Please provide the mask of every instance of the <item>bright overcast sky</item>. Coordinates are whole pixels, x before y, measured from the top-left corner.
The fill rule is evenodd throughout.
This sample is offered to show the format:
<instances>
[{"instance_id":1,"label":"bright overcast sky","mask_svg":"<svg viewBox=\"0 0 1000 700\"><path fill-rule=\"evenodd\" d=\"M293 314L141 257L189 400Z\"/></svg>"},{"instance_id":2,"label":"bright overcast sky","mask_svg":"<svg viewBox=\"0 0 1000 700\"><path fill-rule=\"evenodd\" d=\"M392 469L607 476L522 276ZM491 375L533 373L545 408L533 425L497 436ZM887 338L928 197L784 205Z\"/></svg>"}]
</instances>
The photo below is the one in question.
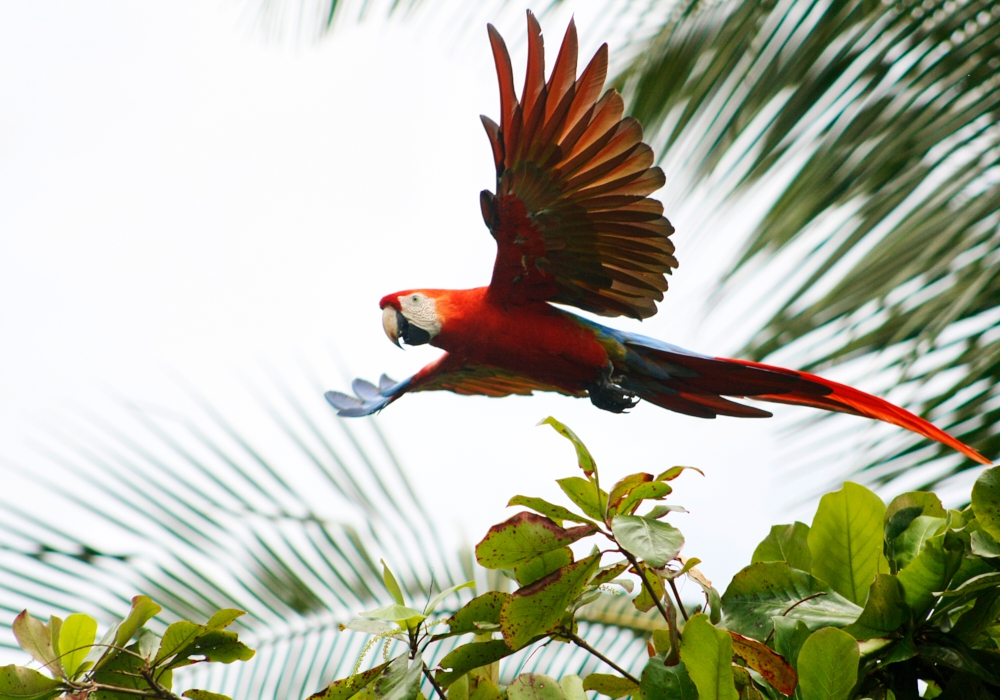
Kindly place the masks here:
<instances>
[{"instance_id":1,"label":"bright overcast sky","mask_svg":"<svg viewBox=\"0 0 1000 700\"><path fill-rule=\"evenodd\" d=\"M383 335L377 301L387 293L414 287L471 287L488 283L495 247L481 220L477 192L493 186L491 154L478 115L498 113L497 89L484 25L438 28L432 20L348 23L322 42L267 40L235 2L5 2L0 11L0 460L25 470L45 470L46 461L30 445L49 430L69 430L80 413L113 417L118 401L188 411L178 380L195 387L240 427L261 421L246 386L269 384L275 375L298 388L306 365L325 388L347 389L348 377L408 376L439 354L429 346L400 352ZM439 393L407 396L377 418L453 541L477 541L489 525L508 517L505 501L516 493L561 499L553 480L574 473L572 451L562 439L534 424L551 413L585 439L610 481L632 471L656 471L677 464L698 466L707 476L682 476L674 500L693 512L674 519L688 538L686 554L702 558L705 573L723 588L774 523L812 516L799 502L852 464L847 456L806 477L788 469L787 428L798 411L777 406L778 419L704 421L641 405L626 417L599 411L588 402L550 395L498 400ZM681 264L657 316L645 322L609 322L709 354L733 353L745 340L743 319L730 311L707 312L703 302L746 226L744 219L708 231L697 203L680 206L665 193ZM586 56L609 37L593 35L594 5L569 7L542 21L551 57L574 8ZM523 71L523 16L506 10L497 22L515 53L515 73ZM308 385L295 389L316 415L328 416L321 394ZM254 433L255 444L266 452L266 432Z\"/></svg>"}]
</instances>

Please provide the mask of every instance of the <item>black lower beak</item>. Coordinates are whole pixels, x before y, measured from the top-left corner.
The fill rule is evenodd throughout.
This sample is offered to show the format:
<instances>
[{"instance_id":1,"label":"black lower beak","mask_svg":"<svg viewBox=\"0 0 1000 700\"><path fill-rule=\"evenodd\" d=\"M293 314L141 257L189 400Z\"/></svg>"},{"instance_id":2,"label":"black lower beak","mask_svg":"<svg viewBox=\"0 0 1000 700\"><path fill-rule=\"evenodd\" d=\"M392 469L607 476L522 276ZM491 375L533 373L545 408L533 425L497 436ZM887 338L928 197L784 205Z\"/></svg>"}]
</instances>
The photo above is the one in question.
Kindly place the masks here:
<instances>
[{"instance_id":1,"label":"black lower beak","mask_svg":"<svg viewBox=\"0 0 1000 700\"><path fill-rule=\"evenodd\" d=\"M430 340L430 336L428 332L410 323L402 313L397 311L396 315L399 337L407 344L413 346L427 344Z\"/></svg>"}]
</instances>

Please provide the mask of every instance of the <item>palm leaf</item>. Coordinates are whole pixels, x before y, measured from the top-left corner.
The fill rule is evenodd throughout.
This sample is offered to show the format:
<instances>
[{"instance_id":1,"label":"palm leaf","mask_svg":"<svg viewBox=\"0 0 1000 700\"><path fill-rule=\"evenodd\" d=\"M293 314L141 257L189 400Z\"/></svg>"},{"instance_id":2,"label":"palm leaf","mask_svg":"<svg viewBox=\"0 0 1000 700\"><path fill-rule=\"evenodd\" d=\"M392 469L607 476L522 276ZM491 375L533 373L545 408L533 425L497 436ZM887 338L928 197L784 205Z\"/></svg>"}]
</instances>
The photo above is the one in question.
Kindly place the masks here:
<instances>
[{"instance_id":1,"label":"palm leaf","mask_svg":"<svg viewBox=\"0 0 1000 700\"><path fill-rule=\"evenodd\" d=\"M792 346L791 359L812 369L873 355L912 398L909 404L991 458L1000 455L1000 369L997 331L1000 313L1000 135L996 128L1000 106L1000 19L992 3L787 2L694 4L665 18L619 78L637 118L659 132L665 170L685 173L687 183L671 183L675 199L710 180L715 195L738 207L744 197L772 196L774 202L749 236L723 290L735 291L755 283L762 302L777 296L785 300L744 352L759 360ZM919 464L937 464L928 486L975 464L957 461L946 447L926 447L917 437L901 443L877 431L870 468L895 458L895 468L881 468L875 477L884 482ZM808 272L787 282L790 267Z\"/></svg>"},{"instance_id":2,"label":"palm leaf","mask_svg":"<svg viewBox=\"0 0 1000 700\"><path fill-rule=\"evenodd\" d=\"M474 566L470 552L452 553L442 542L430 512L421 503L384 436L374 422L343 422L333 416L316 389L305 402L281 385L276 391L256 392L264 421L252 440L209 403L191 392L202 417L195 421L131 405L127 422L87 421L45 441L38 463L21 471L38 483L43 493L27 502L11 491L0 495L0 645L14 649L9 623L24 606L40 617L84 610L107 624L123 615L133 594L146 594L165 607L159 624L184 618L202 621L218 608L235 607L249 612L235 624L258 654L249 663L186 668L177 681L242 698L302 697L351 672L367 636L337 629L362 610L391 602L381 583L380 557L391 563L404 590L415 601L476 574L485 587L486 572ZM505 661L503 674L513 676L520 670L595 670L601 663L566 644L522 652ZM580 629L597 649L610 652L635 671L641 670L645 645L636 635L620 635L621 626L583 622ZM462 641L456 637L432 648L434 662ZM454 611L469 594L450 596L438 610ZM367 656L366 667L380 661L378 651Z\"/></svg>"}]
</instances>

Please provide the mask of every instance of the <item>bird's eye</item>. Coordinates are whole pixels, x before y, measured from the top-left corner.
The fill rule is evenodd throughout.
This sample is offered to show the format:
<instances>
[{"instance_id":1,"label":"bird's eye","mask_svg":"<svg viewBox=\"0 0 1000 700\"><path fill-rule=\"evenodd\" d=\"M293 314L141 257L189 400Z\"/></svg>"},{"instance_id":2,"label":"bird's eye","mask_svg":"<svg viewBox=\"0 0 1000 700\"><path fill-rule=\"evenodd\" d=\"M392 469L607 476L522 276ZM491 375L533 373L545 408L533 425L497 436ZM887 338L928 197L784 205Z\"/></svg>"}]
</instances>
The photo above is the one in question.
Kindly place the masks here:
<instances>
[{"instance_id":1,"label":"bird's eye","mask_svg":"<svg viewBox=\"0 0 1000 700\"><path fill-rule=\"evenodd\" d=\"M412 302L416 303L417 302L419 301L419 297L416 295L415 294L412 298Z\"/></svg>"}]
</instances>

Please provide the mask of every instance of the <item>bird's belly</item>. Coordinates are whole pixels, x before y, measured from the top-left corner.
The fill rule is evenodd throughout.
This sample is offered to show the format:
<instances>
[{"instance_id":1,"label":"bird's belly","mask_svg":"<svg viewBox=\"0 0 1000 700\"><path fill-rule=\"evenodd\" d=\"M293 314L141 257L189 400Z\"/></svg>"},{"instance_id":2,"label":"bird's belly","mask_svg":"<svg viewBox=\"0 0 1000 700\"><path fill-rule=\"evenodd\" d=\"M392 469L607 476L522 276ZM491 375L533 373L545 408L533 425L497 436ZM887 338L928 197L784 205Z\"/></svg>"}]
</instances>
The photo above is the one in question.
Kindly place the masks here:
<instances>
[{"instance_id":1,"label":"bird's belly","mask_svg":"<svg viewBox=\"0 0 1000 700\"><path fill-rule=\"evenodd\" d=\"M573 393L581 391L586 384L595 380L608 361L607 353L590 332L568 319L548 316L536 317L510 317L505 315L499 318L488 318L458 338L443 337L440 347L454 354L463 356L469 363L493 366L545 381Z\"/></svg>"}]
</instances>

